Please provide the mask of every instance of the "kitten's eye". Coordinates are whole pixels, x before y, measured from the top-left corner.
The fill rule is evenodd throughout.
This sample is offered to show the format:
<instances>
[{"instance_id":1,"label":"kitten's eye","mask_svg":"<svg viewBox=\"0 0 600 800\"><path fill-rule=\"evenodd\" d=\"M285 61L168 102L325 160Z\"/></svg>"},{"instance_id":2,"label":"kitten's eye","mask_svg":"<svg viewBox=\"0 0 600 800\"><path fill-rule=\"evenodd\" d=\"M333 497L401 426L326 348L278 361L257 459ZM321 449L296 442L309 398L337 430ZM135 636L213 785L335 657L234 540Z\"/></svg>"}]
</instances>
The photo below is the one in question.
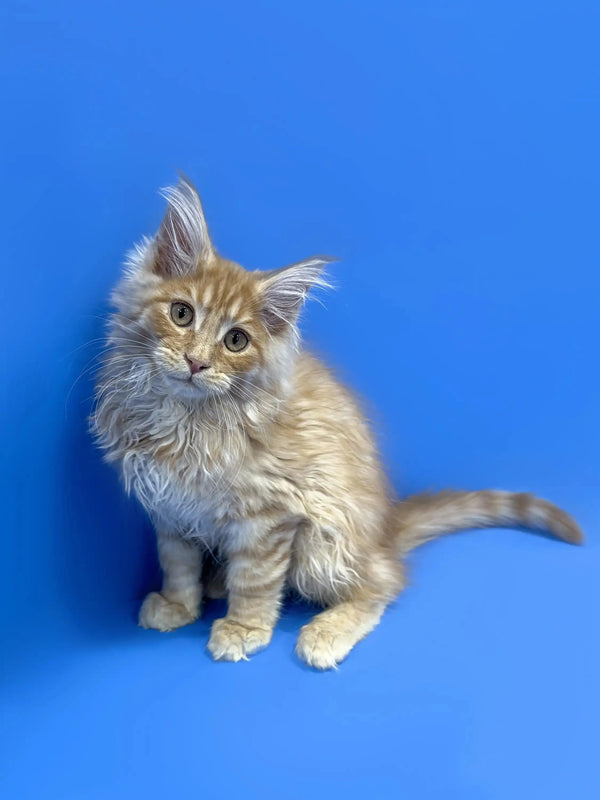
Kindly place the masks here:
<instances>
[{"instance_id":1,"label":"kitten's eye","mask_svg":"<svg viewBox=\"0 0 600 800\"><path fill-rule=\"evenodd\" d=\"M194 312L191 306L182 302L175 302L171 304L170 315L173 322L177 325L182 327L190 325L194 317Z\"/></svg>"},{"instance_id":2,"label":"kitten's eye","mask_svg":"<svg viewBox=\"0 0 600 800\"><path fill-rule=\"evenodd\" d=\"M224 341L225 346L232 352L239 352L245 349L249 342L249 337L243 330L234 328L229 331L225 336Z\"/></svg>"}]
</instances>

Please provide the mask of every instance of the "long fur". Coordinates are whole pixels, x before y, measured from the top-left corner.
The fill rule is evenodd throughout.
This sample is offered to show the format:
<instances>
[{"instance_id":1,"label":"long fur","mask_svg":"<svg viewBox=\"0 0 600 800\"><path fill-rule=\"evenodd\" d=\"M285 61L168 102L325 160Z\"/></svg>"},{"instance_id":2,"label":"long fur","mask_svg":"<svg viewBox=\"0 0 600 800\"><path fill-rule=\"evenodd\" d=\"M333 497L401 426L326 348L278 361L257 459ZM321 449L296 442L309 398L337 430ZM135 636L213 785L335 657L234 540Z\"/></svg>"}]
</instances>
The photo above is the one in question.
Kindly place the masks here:
<instances>
[{"instance_id":1,"label":"long fur","mask_svg":"<svg viewBox=\"0 0 600 800\"><path fill-rule=\"evenodd\" d=\"M159 231L130 252L123 277L113 294L115 309L109 324L107 357L98 379L93 429L108 461L118 464L127 490L136 494L155 524L164 582L161 592L150 593L140 610L140 625L167 631L197 619L202 601L201 573L209 553L212 566L205 591L227 594L228 615L214 624L208 648L217 659L240 660L269 642L283 593L289 588L326 608L301 631L297 649L301 659L318 668L334 667L379 620L385 607L405 585L401 557L418 544L457 528L513 524L545 529L568 542L581 542L581 532L571 517L547 501L508 492L457 492L397 501L388 487L368 425L351 393L318 361L299 349L298 315L310 288L326 285L322 272L329 259L318 256L270 273L250 272L218 255L211 242L198 194L186 178L166 192L168 207ZM195 317L188 327L179 327L172 318L172 302L187 302ZM230 329L245 331L250 343L240 353L227 350L224 337ZM191 375L190 360L209 366Z\"/></svg>"}]
</instances>

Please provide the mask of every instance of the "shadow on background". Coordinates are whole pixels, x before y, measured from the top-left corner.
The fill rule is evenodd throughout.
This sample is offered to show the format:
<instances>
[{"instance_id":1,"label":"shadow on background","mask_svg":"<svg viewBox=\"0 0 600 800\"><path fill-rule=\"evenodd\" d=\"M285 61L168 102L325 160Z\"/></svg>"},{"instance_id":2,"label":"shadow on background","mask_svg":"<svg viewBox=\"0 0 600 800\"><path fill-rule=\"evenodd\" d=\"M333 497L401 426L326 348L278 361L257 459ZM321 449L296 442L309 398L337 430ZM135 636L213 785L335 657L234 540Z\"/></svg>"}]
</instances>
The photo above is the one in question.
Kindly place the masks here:
<instances>
[{"instance_id":1,"label":"shadow on background","mask_svg":"<svg viewBox=\"0 0 600 800\"><path fill-rule=\"evenodd\" d=\"M86 356L78 357L67 402L62 467L63 498L59 507L62 511L57 542L57 575L65 605L66 616L78 634L94 640L125 635L133 631L139 602L146 592L159 585L160 577L151 524L134 498L127 497L119 480L117 470L103 462L101 451L97 448L89 431L88 419L93 407L95 373L100 361L103 326L100 318L95 319L86 339L93 344L83 347Z\"/></svg>"}]
</instances>

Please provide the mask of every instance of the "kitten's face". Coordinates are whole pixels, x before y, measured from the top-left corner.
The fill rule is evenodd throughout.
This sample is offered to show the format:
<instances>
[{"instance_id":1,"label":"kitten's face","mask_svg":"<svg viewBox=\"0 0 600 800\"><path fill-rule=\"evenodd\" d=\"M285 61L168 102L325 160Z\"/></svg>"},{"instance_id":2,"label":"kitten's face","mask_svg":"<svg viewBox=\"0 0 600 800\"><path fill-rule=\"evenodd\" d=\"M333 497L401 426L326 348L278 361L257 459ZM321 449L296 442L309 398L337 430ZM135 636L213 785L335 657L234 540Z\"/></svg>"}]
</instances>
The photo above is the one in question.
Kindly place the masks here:
<instances>
[{"instance_id":1,"label":"kitten's face","mask_svg":"<svg viewBox=\"0 0 600 800\"><path fill-rule=\"evenodd\" d=\"M199 197L192 184L183 178L177 186L166 191L167 211L156 236L136 249L130 258L126 275L112 296L118 309L113 318L112 344L119 351L123 371L132 380L138 370L163 391L192 402L213 395L234 394L243 399L251 399L255 388L283 375L293 355L297 339L297 317L310 287L316 284L326 285L320 276L328 258L316 257L272 272L250 272L218 255L210 240Z\"/></svg>"},{"instance_id":2,"label":"kitten's face","mask_svg":"<svg viewBox=\"0 0 600 800\"><path fill-rule=\"evenodd\" d=\"M187 276L162 281L155 291L145 315L147 323L157 340L152 359L163 378L168 391L188 399L199 398L211 393L237 392L242 395L247 391L247 387L267 364L273 334L268 331L261 310L261 288L257 277L231 262L215 258L214 263Z\"/></svg>"}]
</instances>

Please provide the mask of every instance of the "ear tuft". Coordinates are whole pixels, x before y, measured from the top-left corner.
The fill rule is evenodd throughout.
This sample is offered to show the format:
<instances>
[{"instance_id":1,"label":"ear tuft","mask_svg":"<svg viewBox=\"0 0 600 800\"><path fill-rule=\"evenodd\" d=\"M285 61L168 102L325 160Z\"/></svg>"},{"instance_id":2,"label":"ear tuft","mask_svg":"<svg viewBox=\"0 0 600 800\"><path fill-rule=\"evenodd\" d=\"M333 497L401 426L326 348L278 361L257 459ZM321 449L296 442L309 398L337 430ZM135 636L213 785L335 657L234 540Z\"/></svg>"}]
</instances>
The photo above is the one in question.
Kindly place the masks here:
<instances>
[{"instance_id":1,"label":"ear tuft","mask_svg":"<svg viewBox=\"0 0 600 800\"><path fill-rule=\"evenodd\" d=\"M181 173L177 186L164 188L161 193L168 203L167 209L155 238L156 251L154 271L164 277L181 277L193 271L201 261L208 262L214 258L215 253L210 238L199 195L191 181Z\"/></svg>"},{"instance_id":2,"label":"ear tuft","mask_svg":"<svg viewBox=\"0 0 600 800\"><path fill-rule=\"evenodd\" d=\"M311 288L330 288L331 284L322 276L326 265L337 259L326 256L316 256L294 264L264 273L261 278L263 295L262 313L263 319L268 329L275 333L280 332L287 326L294 326L306 298Z\"/></svg>"}]
</instances>

